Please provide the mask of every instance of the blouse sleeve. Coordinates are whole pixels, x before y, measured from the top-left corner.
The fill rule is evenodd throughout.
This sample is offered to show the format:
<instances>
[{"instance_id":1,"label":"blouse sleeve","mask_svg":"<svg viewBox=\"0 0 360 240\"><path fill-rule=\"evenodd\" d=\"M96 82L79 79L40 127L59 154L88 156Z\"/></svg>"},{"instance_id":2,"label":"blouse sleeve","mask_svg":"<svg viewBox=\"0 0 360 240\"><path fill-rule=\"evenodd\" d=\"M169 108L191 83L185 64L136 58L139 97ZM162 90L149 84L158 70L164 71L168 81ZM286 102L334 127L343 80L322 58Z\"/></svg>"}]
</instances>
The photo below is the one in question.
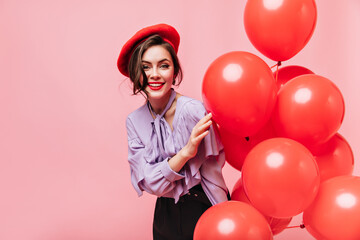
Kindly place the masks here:
<instances>
[{"instance_id":1,"label":"blouse sleeve","mask_svg":"<svg viewBox=\"0 0 360 240\"><path fill-rule=\"evenodd\" d=\"M157 162L153 161L146 161L145 156L145 146L141 141L135 130L134 126L130 118L127 118L126 123L128 138L128 160L130 165L131 179L132 184L139 196L142 196L142 191L146 191L157 196L161 196L173 190L176 185L176 181L184 178L184 176L176 172L171 169L168 163L169 158Z\"/></svg>"},{"instance_id":2,"label":"blouse sleeve","mask_svg":"<svg viewBox=\"0 0 360 240\"><path fill-rule=\"evenodd\" d=\"M205 184L203 185L204 191L211 192L209 196L209 200L213 203L227 201L227 192L228 192L222 173L222 169L225 163L225 154L223 150L223 146L220 139L219 135L214 126L210 126L209 133L205 138L203 142L203 147L202 151L204 151L203 155L205 155L206 160L202 162L201 166L196 170L200 172L202 180ZM192 110L189 114L193 119L194 122L197 122L208 113L202 103L195 101L190 109ZM195 172L195 169L192 171Z\"/></svg>"},{"instance_id":3,"label":"blouse sleeve","mask_svg":"<svg viewBox=\"0 0 360 240\"><path fill-rule=\"evenodd\" d=\"M213 125L212 125L209 130L209 134L204 138L204 144L205 156L207 157L214 156L218 156L222 153L223 149L223 146L217 133L215 130ZM202 118L207 114L207 112L205 108L201 102L197 101L191 101L191 106L187 107L187 110L189 115L192 119L195 125Z\"/></svg>"},{"instance_id":4,"label":"blouse sleeve","mask_svg":"<svg viewBox=\"0 0 360 240\"><path fill-rule=\"evenodd\" d=\"M220 177L222 177L221 170L224 165L225 161L222 143L213 126L211 126L209 130L209 134L204 138L202 142L199 146L197 154L194 158L189 160L187 164L189 171L185 171L185 184L189 184L195 179L199 180L204 181L204 177L210 180L215 184L217 184L214 178L219 176L210 176L216 174L220 174ZM190 131L198 122L201 119L207 114L205 108L201 102L196 100L189 100L183 107L182 117L181 121L184 125L181 129L183 132ZM208 161L213 162L208 170L209 165ZM183 142L187 141L186 139L182 139ZM215 172L213 168L218 168ZM207 167L202 168L203 165Z\"/></svg>"}]
</instances>

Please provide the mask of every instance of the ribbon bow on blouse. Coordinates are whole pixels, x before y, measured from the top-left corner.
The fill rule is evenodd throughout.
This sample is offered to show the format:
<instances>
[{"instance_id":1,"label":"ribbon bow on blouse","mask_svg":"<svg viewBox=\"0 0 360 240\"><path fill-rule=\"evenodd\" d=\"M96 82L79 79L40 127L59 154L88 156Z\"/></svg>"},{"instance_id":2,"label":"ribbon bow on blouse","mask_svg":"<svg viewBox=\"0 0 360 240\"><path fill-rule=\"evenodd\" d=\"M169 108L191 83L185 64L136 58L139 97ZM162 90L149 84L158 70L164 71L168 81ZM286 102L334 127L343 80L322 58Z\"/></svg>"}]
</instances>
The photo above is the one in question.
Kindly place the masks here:
<instances>
[{"instance_id":1,"label":"ribbon bow on blouse","mask_svg":"<svg viewBox=\"0 0 360 240\"><path fill-rule=\"evenodd\" d=\"M157 114L153 112L149 102L147 103L152 115L156 117L152 123L153 127L151 138L150 138L152 142L154 147L153 151L157 152L157 149L159 152L154 159L157 163L156 159L160 159L160 161L175 154L175 147L173 141L171 137L171 129L169 125L164 118L165 113L169 110L176 96L176 92L174 90L170 90L172 91L168 102L165 108L161 114Z\"/></svg>"}]
</instances>

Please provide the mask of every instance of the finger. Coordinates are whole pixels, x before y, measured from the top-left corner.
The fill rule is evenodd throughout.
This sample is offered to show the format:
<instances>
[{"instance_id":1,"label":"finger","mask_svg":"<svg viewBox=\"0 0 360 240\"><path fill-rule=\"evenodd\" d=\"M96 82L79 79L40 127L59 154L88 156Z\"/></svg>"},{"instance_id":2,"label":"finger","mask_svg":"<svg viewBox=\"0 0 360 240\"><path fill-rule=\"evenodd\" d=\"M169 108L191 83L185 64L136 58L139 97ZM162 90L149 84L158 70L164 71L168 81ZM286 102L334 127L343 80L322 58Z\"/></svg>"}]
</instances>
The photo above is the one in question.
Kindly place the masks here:
<instances>
[{"instance_id":1,"label":"finger","mask_svg":"<svg viewBox=\"0 0 360 240\"><path fill-rule=\"evenodd\" d=\"M207 125L211 125L212 121L210 124L209 121L211 121L211 114L209 114L205 116L201 119L199 121L194 127L196 129L204 125L204 124Z\"/></svg>"},{"instance_id":2,"label":"finger","mask_svg":"<svg viewBox=\"0 0 360 240\"><path fill-rule=\"evenodd\" d=\"M208 121L212 118L212 114L210 113L206 115L201 119L199 121L197 124L202 124Z\"/></svg>"},{"instance_id":3,"label":"finger","mask_svg":"<svg viewBox=\"0 0 360 240\"><path fill-rule=\"evenodd\" d=\"M207 129L206 131L202 133L196 137L194 139L194 143L195 141L196 145L199 145L201 141L205 138L206 134L207 136L209 132Z\"/></svg>"},{"instance_id":4,"label":"finger","mask_svg":"<svg viewBox=\"0 0 360 240\"><path fill-rule=\"evenodd\" d=\"M203 124L198 124L194 127L192 132L192 136L195 137L201 134L211 126L212 122L210 119L209 121Z\"/></svg>"},{"instance_id":5,"label":"finger","mask_svg":"<svg viewBox=\"0 0 360 240\"><path fill-rule=\"evenodd\" d=\"M197 133L199 134L203 132L208 129L210 129L208 128L212 125L212 121L210 120L201 125L197 127Z\"/></svg>"}]
</instances>

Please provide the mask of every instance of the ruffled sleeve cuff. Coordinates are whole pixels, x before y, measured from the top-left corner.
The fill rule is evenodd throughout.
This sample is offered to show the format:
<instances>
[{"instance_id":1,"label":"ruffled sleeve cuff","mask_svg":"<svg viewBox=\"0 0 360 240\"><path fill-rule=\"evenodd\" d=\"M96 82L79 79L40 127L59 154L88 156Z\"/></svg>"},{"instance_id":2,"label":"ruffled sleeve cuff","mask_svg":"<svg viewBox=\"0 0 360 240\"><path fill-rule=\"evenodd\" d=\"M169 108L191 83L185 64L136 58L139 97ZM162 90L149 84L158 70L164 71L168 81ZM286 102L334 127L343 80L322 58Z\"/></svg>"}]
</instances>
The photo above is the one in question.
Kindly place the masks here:
<instances>
[{"instance_id":1,"label":"ruffled sleeve cuff","mask_svg":"<svg viewBox=\"0 0 360 240\"><path fill-rule=\"evenodd\" d=\"M166 158L161 164L160 170L161 172L168 181L173 182L184 178L185 176L174 171L170 168L168 161L171 158Z\"/></svg>"},{"instance_id":2,"label":"ruffled sleeve cuff","mask_svg":"<svg viewBox=\"0 0 360 240\"><path fill-rule=\"evenodd\" d=\"M211 126L209 130L209 134L206 136L204 140L205 154L206 157L212 156L216 156L220 155L221 151L223 150L223 146L218 135L217 134L213 126Z\"/></svg>"},{"instance_id":3,"label":"ruffled sleeve cuff","mask_svg":"<svg viewBox=\"0 0 360 240\"><path fill-rule=\"evenodd\" d=\"M216 156L220 155L221 151L223 150L223 146L221 142L220 137L217 132L214 126L215 125L211 125L209 130L209 134L204 138L203 143L204 141L205 155L207 157L212 156ZM193 124L195 124L207 114L207 112L204 106L200 101L194 100L190 102L189 107L187 107L188 114L193 120Z\"/></svg>"}]
</instances>

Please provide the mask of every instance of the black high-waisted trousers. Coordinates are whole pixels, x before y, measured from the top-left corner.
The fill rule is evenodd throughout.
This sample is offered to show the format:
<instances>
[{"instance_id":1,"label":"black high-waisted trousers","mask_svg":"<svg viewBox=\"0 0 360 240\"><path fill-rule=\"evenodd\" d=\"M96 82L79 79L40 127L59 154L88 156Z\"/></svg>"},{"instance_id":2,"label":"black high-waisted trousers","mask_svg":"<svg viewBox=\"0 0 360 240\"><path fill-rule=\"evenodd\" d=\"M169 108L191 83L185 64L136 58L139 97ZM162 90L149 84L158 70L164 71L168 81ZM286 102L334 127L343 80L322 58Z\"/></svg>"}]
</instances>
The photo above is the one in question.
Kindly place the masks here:
<instances>
[{"instance_id":1,"label":"black high-waisted trousers","mask_svg":"<svg viewBox=\"0 0 360 240\"><path fill-rule=\"evenodd\" d=\"M176 205L173 198L159 197L156 202L153 225L153 240L192 240L195 227L196 224L201 215L212 205L203 190L200 184L190 189L188 194L180 197L180 198ZM228 197L230 199L229 194Z\"/></svg>"}]
</instances>

